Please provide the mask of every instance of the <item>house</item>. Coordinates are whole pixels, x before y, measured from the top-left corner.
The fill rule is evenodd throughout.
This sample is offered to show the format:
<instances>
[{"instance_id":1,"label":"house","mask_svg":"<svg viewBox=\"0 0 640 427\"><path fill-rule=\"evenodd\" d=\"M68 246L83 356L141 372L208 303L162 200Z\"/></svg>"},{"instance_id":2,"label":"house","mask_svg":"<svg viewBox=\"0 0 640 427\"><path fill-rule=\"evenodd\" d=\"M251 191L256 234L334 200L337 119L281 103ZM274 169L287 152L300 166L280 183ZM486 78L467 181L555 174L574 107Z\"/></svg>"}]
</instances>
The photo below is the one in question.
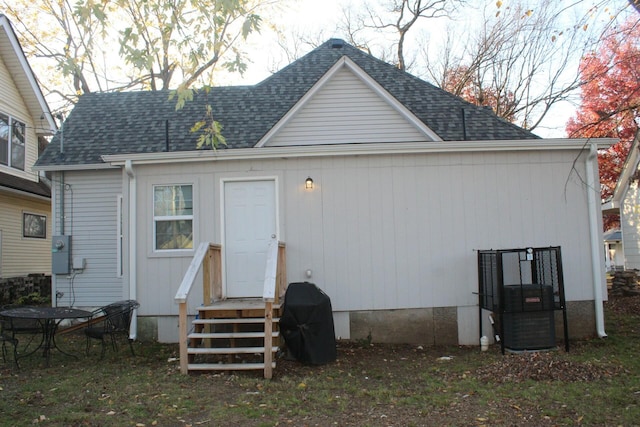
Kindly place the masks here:
<instances>
[{"instance_id":1,"label":"house","mask_svg":"<svg viewBox=\"0 0 640 427\"><path fill-rule=\"evenodd\" d=\"M603 238L604 242L605 260L605 267L607 272L619 270L624 268L624 251L622 243L622 232L618 229L614 229L604 233Z\"/></svg>"},{"instance_id":2,"label":"house","mask_svg":"<svg viewBox=\"0 0 640 427\"><path fill-rule=\"evenodd\" d=\"M640 176L638 170L640 163L639 141L640 133L636 133L618 180L612 197L603 204L602 209L603 214L620 214L620 228L617 242L610 242L605 239L605 245L614 243L615 254L616 260L614 264L624 269L640 269L640 191L638 180Z\"/></svg>"},{"instance_id":3,"label":"house","mask_svg":"<svg viewBox=\"0 0 640 427\"><path fill-rule=\"evenodd\" d=\"M44 137L53 135L56 125L35 77L30 67L10 22L5 15L0 14L0 234L0 279L25 277L30 274L51 274L51 194L49 185L38 172L34 172L32 168L39 154L39 149L47 143Z\"/></svg>"},{"instance_id":4,"label":"house","mask_svg":"<svg viewBox=\"0 0 640 427\"><path fill-rule=\"evenodd\" d=\"M178 112L166 91L84 94L36 164L38 170L52 173L56 182L65 183L52 189L55 240L72 251L54 255L54 289L65 294L58 304L91 307L126 298L138 299L137 333L167 342L178 341L178 307L173 298L201 242L222 245L222 299L262 296L266 243L273 237L285 243L287 282L312 281L330 297L337 338L427 344L478 344L478 250L489 249L561 246L570 337L604 336L602 310L605 286L600 207L595 149L609 146L613 140L543 139L495 116L491 110L470 104L334 38L255 86L219 87L199 93ZM209 104L227 142L216 150L197 150L192 125L202 117ZM189 300L188 312L193 316L204 300Z\"/></svg>"}]
</instances>

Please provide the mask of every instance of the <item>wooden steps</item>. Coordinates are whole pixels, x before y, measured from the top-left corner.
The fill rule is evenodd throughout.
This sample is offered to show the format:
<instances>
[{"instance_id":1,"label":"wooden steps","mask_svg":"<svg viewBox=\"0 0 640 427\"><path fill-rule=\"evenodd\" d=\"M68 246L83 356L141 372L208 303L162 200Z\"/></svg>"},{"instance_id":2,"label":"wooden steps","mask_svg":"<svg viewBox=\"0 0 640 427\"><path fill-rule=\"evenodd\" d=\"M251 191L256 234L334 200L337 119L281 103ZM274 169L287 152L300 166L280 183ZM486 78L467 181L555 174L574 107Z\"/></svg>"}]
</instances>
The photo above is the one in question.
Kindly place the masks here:
<instances>
[{"instance_id":1,"label":"wooden steps","mask_svg":"<svg viewBox=\"0 0 640 427\"><path fill-rule=\"evenodd\" d=\"M187 343L188 371L224 371L247 370L263 370L271 364L271 369L275 368L274 356L277 352L280 338L279 329L279 320L280 304L270 304L273 310L270 314L263 299L239 299L221 301L209 306L199 307L197 317L192 321L193 331L187 335ZM268 335L267 344L271 339L270 354L265 354L265 339ZM271 331L266 325L271 323Z\"/></svg>"},{"instance_id":2,"label":"wooden steps","mask_svg":"<svg viewBox=\"0 0 640 427\"><path fill-rule=\"evenodd\" d=\"M188 364L189 371L229 371L252 370L264 370L264 363L230 363L224 364L216 363L218 364L210 363L208 364L203 363L199 364ZM272 369L275 369L276 363L272 361Z\"/></svg>"}]
</instances>

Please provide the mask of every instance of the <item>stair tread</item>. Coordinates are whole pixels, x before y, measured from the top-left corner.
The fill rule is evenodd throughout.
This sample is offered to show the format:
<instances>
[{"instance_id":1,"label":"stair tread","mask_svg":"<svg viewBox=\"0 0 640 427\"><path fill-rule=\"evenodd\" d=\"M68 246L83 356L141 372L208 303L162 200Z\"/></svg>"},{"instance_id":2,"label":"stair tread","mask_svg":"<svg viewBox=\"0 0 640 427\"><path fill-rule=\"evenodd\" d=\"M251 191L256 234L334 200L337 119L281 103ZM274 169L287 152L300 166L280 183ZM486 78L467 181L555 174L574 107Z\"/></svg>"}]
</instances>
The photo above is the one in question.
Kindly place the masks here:
<instances>
[{"instance_id":1,"label":"stair tread","mask_svg":"<svg viewBox=\"0 0 640 427\"><path fill-rule=\"evenodd\" d=\"M234 338L264 338L265 336L264 330L260 332L195 332L188 335L188 338L199 338L206 339L211 338L215 339ZM280 336L278 331L272 331L272 337L276 338Z\"/></svg>"},{"instance_id":2,"label":"stair tread","mask_svg":"<svg viewBox=\"0 0 640 427\"><path fill-rule=\"evenodd\" d=\"M239 310L244 310L265 309L265 302L260 299L258 300L226 300L217 302L212 305L202 306L198 307L198 311L216 311ZM273 310L281 308L281 303L272 303Z\"/></svg>"},{"instance_id":3,"label":"stair tread","mask_svg":"<svg viewBox=\"0 0 640 427\"><path fill-rule=\"evenodd\" d=\"M199 318L192 321L193 324L226 324L241 323L245 324L250 323L265 323L265 317L259 317L257 318L209 318L205 319ZM275 323L279 322L280 318L273 318L271 322Z\"/></svg>"},{"instance_id":4,"label":"stair tread","mask_svg":"<svg viewBox=\"0 0 640 427\"><path fill-rule=\"evenodd\" d=\"M219 348L221 347L213 348L193 348L191 347L187 349L187 354L242 354L265 353L265 347L231 347ZM272 346L272 352L274 353L278 351L278 346Z\"/></svg>"},{"instance_id":5,"label":"stair tread","mask_svg":"<svg viewBox=\"0 0 640 427\"><path fill-rule=\"evenodd\" d=\"M265 365L264 363L227 363L229 364L221 363L203 363L201 364L188 364L188 370L192 371L195 370L220 370L218 371L227 370L251 370L264 369ZM272 361L272 368L276 368L276 363Z\"/></svg>"}]
</instances>

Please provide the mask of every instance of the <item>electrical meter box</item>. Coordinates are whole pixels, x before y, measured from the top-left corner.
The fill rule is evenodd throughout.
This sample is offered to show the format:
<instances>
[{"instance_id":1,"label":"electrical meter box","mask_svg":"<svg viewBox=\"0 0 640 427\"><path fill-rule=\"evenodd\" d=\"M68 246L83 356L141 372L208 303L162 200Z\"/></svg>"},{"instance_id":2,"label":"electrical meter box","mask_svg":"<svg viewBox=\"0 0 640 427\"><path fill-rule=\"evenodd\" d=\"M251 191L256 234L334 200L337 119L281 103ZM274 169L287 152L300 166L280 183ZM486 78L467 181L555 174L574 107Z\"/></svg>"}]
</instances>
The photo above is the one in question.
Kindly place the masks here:
<instances>
[{"instance_id":1,"label":"electrical meter box","mask_svg":"<svg viewBox=\"0 0 640 427\"><path fill-rule=\"evenodd\" d=\"M52 236L52 274L70 274L71 254L71 236L65 235Z\"/></svg>"}]
</instances>

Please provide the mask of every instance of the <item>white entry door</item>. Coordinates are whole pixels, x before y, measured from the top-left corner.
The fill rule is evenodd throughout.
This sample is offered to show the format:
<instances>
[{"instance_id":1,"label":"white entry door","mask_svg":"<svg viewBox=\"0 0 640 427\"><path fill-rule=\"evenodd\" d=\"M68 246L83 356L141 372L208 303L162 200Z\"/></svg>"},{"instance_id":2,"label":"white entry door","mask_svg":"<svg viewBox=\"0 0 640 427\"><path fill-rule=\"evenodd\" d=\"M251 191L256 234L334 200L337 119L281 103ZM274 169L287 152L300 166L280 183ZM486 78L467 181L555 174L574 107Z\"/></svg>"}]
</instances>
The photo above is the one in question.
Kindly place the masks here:
<instances>
[{"instance_id":1,"label":"white entry door","mask_svg":"<svg viewBox=\"0 0 640 427\"><path fill-rule=\"evenodd\" d=\"M268 245L271 239L276 236L275 180L265 180L263 181L233 181L224 183L224 229L225 235L223 245L225 256L225 269L227 298L262 297Z\"/></svg>"}]
</instances>

